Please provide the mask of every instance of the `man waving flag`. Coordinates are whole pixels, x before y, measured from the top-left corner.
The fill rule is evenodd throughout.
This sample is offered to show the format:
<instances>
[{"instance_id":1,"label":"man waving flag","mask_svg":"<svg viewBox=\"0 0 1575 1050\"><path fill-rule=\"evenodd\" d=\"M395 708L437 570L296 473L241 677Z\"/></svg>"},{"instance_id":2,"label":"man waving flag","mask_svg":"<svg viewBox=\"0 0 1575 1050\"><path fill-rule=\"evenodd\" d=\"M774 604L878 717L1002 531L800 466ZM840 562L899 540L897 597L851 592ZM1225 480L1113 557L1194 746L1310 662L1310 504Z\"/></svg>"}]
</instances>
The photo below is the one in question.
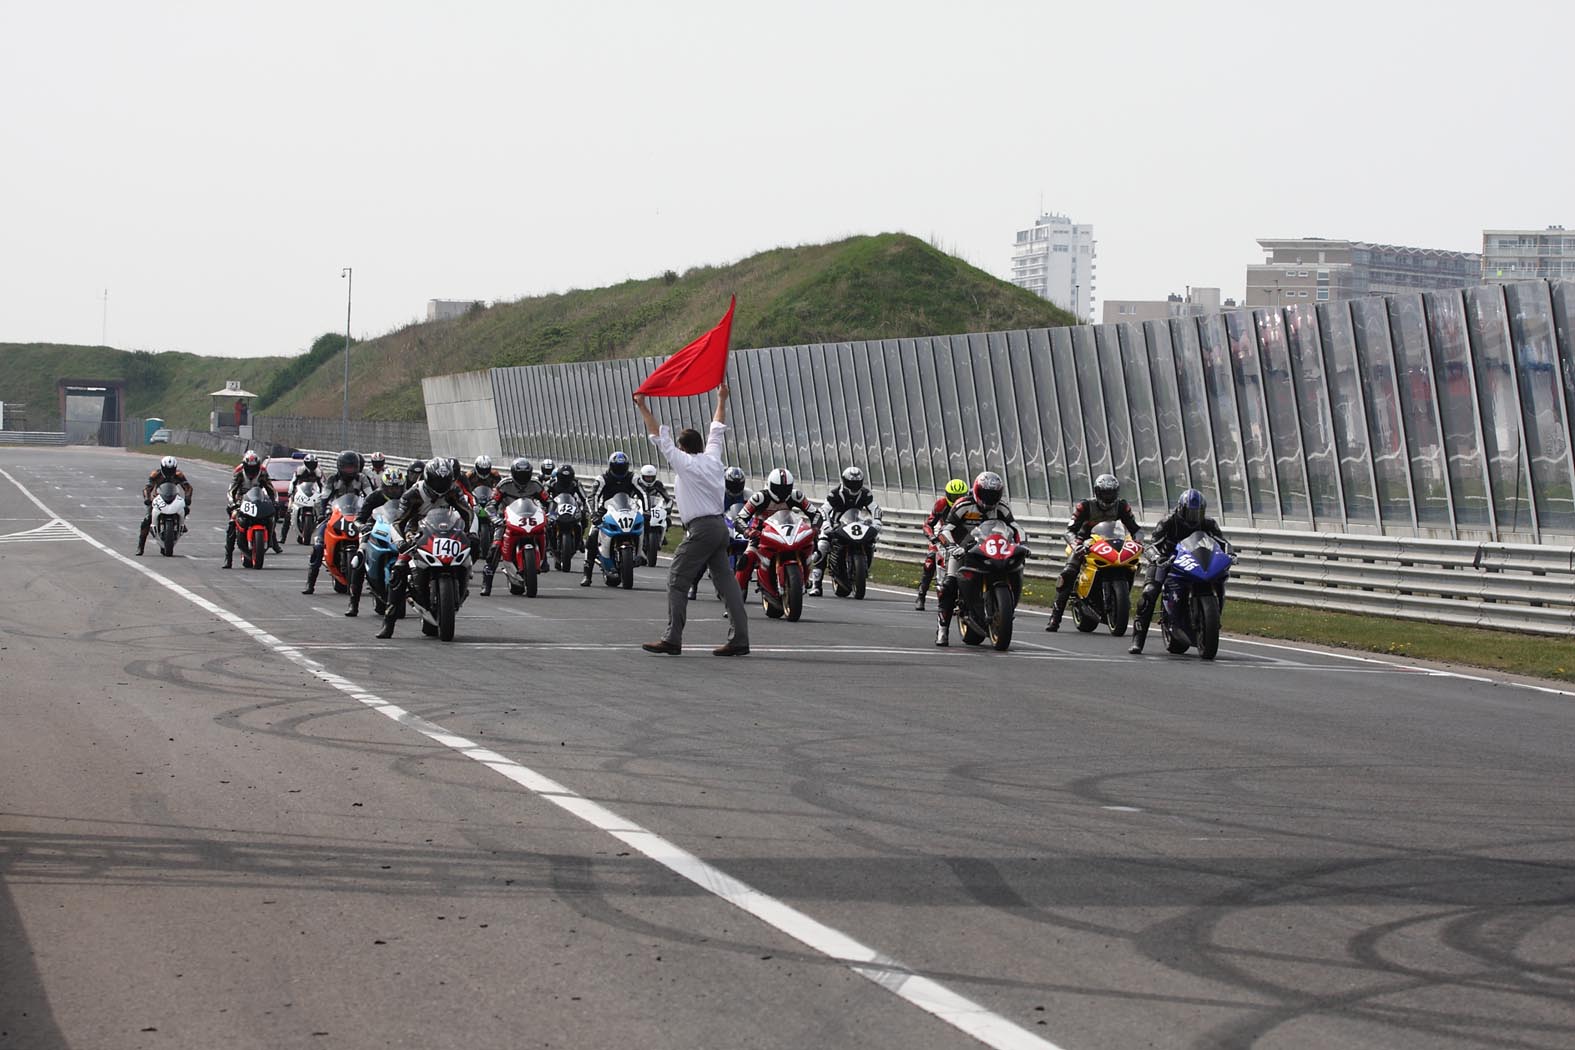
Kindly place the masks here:
<instances>
[{"instance_id":1,"label":"man waving flag","mask_svg":"<svg viewBox=\"0 0 1575 1050\"><path fill-rule=\"evenodd\" d=\"M715 327L670 357L649 376L636 391L638 395L661 397L680 397L704 393L719 387L724 381L736 296L733 296L723 318Z\"/></svg>"}]
</instances>

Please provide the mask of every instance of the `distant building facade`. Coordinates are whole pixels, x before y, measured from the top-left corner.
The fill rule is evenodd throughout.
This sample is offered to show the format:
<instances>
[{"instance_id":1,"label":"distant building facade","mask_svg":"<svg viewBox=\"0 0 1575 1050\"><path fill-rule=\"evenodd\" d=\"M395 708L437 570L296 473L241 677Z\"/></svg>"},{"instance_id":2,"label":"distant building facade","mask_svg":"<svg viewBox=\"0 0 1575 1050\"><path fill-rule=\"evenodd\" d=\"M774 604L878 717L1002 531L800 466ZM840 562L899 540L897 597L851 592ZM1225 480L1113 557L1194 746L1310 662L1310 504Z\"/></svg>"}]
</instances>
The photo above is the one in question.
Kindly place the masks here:
<instances>
[{"instance_id":1,"label":"distant building facade","mask_svg":"<svg viewBox=\"0 0 1575 1050\"><path fill-rule=\"evenodd\" d=\"M1017 231L1013 250L1011 282L1029 290L1084 319L1092 318L1095 289L1096 246L1091 225L1074 223L1067 216L1048 213L1040 216L1031 227Z\"/></svg>"},{"instance_id":2,"label":"distant building facade","mask_svg":"<svg viewBox=\"0 0 1575 1050\"><path fill-rule=\"evenodd\" d=\"M1249 308L1342 300L1420 290L1460 288L1482 284L1482 256L1475 253L1385 245L1323 238L1258 239L1266 255L1266 262L1247 266L1245 305Z\"/></svg>"},{"instance_id":3,"label":"distant building facade","mask_svg":"<svg viewBox=\"0 0 1575 1050\"><path fill-rule=\"evenodd\" d=\"M1485 282L1502 282L1543 278L1550 279L1575 278L1575 233L1567 232L1563 226L1550 225L1543 230L1484 230L1481 275Z\"/></svg>"},{"instance_id":4,"label":"distant building facade","mask_svg":"<svg viewBox=\"0 0 1575 1050\"><path fill-rule=\"evenodd\" d=\"M444 300L434 299L427 302L426 321L438 321L461 317L473 309L484 308L486 303L478 300Z\"/></svg>"},{"instance_id":5,"label":"distant building facade","mask_svg":"<svg viewBox=\"0 0 1575 1050\"><path fill-rule=\"evenodd\" d=\"M1185 297L1173 292L1164 300L1106 300L1103 304L1103 324L1167 319L1173 317L1204 315L1237 307L1235 299L1222 299L1220 289L1215 287L1191 287Z\"/></svg>"}]
</instances>

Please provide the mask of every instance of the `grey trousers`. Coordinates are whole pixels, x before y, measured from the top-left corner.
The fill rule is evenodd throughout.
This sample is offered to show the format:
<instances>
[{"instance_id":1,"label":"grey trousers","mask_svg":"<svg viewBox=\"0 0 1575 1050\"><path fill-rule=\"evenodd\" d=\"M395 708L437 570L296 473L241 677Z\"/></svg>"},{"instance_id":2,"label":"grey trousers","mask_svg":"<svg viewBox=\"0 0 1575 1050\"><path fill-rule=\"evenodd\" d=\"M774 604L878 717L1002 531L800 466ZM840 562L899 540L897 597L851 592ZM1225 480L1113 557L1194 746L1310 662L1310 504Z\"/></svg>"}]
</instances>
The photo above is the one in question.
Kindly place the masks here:
<instances>
[{"instance_id":1,"label":"grey trousers","mask_svg":"<svg viewBox=\"0 0 1575 1050\"><path fill-rule=\"evenodd\" d=\"M702 569L708 569L719 598L725 603L730 623L728 641L736 645L748 646L748 626L743 594L728 562L729 532L723 516L717 515L699 518L685 524L685 536L675 552L668 577L669 621L663 640L681 646L687 614L689 590L698 579Z\"/></svg>"}]
</instances>

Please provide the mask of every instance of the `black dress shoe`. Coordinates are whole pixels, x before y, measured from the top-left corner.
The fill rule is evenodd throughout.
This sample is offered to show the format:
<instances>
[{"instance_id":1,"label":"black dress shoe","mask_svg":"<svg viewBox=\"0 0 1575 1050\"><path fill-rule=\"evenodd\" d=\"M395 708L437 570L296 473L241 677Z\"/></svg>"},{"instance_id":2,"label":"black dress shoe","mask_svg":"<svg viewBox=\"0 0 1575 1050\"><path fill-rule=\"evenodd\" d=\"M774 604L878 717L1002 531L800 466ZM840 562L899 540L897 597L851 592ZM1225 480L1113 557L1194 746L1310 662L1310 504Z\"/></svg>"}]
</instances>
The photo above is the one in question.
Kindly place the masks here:
<instances>
[{"instance_id":1,"label":"black dress shoe","mask_svg":"<svg viewBox=\"0 0 1575 1050\"><path fill-rule=\"evenodd\" d=\"M680 655L682 650L680 646L665 640L661 640L653 643L644 643L641 649L653 654Z\"/></svg>"},{"instance_id":2,"label":"black dress shoe","mask_svg":"<svg viewBox=\"0 0 1575 1050\"><path fill-rule=\"evenodd\" d=\"M730 642L713 650L713 655L720 656L737 656L749 654L750 650L749 645L740 645Z\"/></svg>"}]
</instances>

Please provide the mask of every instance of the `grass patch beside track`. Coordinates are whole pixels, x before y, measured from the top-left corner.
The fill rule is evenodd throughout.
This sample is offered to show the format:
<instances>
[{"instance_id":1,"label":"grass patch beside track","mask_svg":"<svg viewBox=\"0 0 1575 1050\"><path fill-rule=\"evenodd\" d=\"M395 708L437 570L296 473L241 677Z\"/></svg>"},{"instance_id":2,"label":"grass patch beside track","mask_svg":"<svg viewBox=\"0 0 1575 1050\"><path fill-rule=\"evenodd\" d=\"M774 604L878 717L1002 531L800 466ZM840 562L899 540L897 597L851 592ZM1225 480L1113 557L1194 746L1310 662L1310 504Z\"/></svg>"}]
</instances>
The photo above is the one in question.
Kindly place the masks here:
<instances>
[{"instance_id":1,"label":"grass patch beside track","mask_svg":"<svg viewBox=\"0 0 1575 1050\"><path fill-rule=\"evenodd\" d=\"M1223 626L1228 633L1280 640L1305 642L1397 657L1457 664L1562 682L1575 682L1575 639L1448 625L1248 601L1227 597ZM872 564L871 579L879 583L916 589L920 570L918 565L879 558ZM1025 579L1024 603L1048 609L1053 604L1055 587L1048 580Z\"/></svg>"},{"instance_id":2,"label":"grass patch beside track","mask_svg":"<svg viewBox=\"0 0 1575 1050\"><path fill-rule=\"evenodd\" d=\"M181 444L160 444L141 447L130 451L155 457L160 457L171 454L179 459L197 459L234 468L240 461L239 455L208 449L200 446Z\"/></svg>"}]
</instances>

